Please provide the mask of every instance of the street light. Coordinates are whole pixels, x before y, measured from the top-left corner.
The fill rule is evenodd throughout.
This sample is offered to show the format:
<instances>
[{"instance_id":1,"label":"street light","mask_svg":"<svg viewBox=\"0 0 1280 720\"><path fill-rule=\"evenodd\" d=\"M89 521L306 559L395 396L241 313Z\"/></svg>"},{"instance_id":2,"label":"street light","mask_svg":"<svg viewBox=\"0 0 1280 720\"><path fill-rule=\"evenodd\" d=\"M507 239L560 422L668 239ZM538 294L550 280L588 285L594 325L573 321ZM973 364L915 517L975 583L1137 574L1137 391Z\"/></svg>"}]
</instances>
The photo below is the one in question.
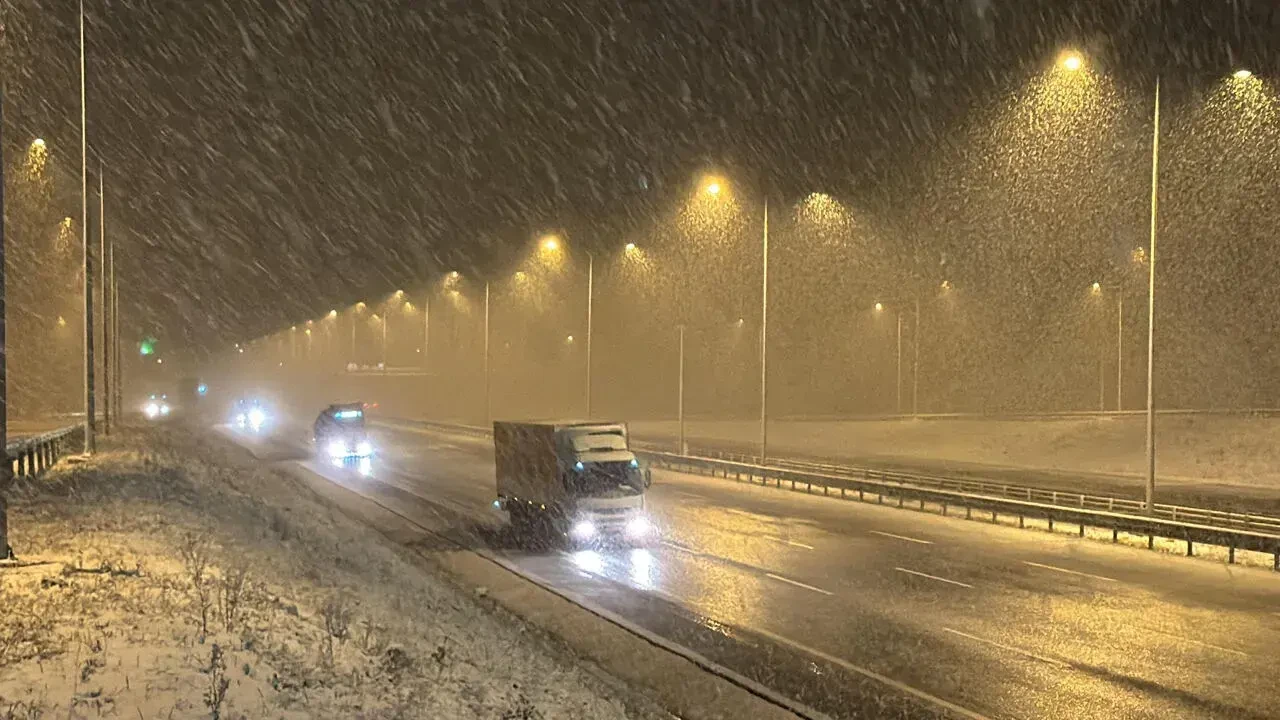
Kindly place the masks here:
<instances>
[{"instance_id":1,"label":"street light","mask_svg":"<svg viewBox=\"0 0 1280 720\"><path fill-rule=\"evenodd\" d=\"M1253 73L1250 70L1243 68L1236 70L1233 74L1234 79L1243 80L1247 79L1251 77Z\"/></svg>"},{"instance_id":2,"label":"street light","mask_svg":"<svg viewBox=\"0 0 1280 720\"><path fill-rule=\"evenodd\" d=\"M902 314L900 310L895 309L894 313L896 321L896 391L896 414L902 415ZM875 302L874 309L878 314L884 310L884 305L880 302Z\"/></svg>"},{"instance_id":3,"label":"street light","mask_svg":"<svg viewBox=\"0 0 1280 720\"><path fill-rule=\"evenodd\" d=\"M541 239L540 244L543 251L550 252L554 252L560 249L560 239L554 235L546 235Z\"/></svg>"},{"instance_id":4,"label":"street light","mask_svg":"<svg viewBox=\"0 0 1280 720\"><path fill-rule=\"evenodd\" d=\"M1155 413L1154 368L1155 294L1158 209L1160 117L1160 77L1157 73L1154 84L1152 120L1151 172L1149 215L1150 220L1148 262L1147 392L1146 421L1146 461L1145 508L1148 513L1152 513L1154 509L1155 479ZM1069 51L1061 56L1060 64L1067 70L1074 71L1083 67L1083 59L1077 52ZM1235 76L1241 80L1250 76L1240 76L1241 70L1237 70Z\"/></svg>"},{"instance_id":5,"label":"street light","mask_svg":"<svg viewBox=\"0 0 1280 720\"><path fill-rule=\"evenodd\" d=\"M762 464L767 458L768 436L767 428L768 392L768 301L769 279L768 263L769 259L769 215L768 198L766 193L762 205L762 253L760 355L760 460ZM715 198L720 195L725 186L724 180L717 176L703 176L700 186L701 193Z\"/></svg>"}]
</instances>

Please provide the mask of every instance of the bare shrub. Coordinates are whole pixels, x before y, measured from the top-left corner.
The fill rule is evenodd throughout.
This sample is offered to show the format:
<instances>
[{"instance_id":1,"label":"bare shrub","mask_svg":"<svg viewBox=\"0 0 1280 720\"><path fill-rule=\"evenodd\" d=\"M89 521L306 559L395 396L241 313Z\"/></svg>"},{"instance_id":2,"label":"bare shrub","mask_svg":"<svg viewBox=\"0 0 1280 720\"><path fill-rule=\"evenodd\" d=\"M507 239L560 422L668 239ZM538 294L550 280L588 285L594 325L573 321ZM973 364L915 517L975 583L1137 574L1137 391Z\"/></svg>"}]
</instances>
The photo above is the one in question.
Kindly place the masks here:
<instances>
[{"instance_id":1,"label":"bare shrub","mask_svg":"<svg viewBox=\"0 0 1280 720\"><path fill-rule=\"evenodd\" d=\"M230 683L229 679L225 677L226 666L224 654L222 649L216 642L211 649L210 665L205 671L209 676L209 686L204 694L204 703L210 709L212 720L220 720L222 708Z\"/></svg>"},{"instance_id":2,"label":"bare shrub","mask_svg":"<svg viewBox=\"0 0 1280 720\"><path fill-rule=\"evenodd\" d=\"M188 534L180 547L180 553L191 585L192 599L200 626L201 635L207 635L209 614L213 601L214 588L209 573L212 550L210 542L204 534Z\"/></svg>"},{"instance_id":3,"label":"bare shrub","mask_svg":"<svg viewBox=\"0 0 1280 720\"><path fill-rule=\"evenodd\" d=\"M226 631L231 633L235 627L242 608L248 573L248 567L242 563L236 563L222 576L218 591L218 610Z\"/></svg>"},{"instance_id":4,"label":"bare shrub","mask_svg":"<svg viewBox=\"0 0 1280 720\"><path fill-rule=\"evenodd\" d=\"M330 595L320 612L323 619L326 633L325 638L325 651L327 662L332 663L334 659L334 640L344 644L349 635L352 616L352 610L347 599L341 594Z\"/></svg>"}]
</instances>

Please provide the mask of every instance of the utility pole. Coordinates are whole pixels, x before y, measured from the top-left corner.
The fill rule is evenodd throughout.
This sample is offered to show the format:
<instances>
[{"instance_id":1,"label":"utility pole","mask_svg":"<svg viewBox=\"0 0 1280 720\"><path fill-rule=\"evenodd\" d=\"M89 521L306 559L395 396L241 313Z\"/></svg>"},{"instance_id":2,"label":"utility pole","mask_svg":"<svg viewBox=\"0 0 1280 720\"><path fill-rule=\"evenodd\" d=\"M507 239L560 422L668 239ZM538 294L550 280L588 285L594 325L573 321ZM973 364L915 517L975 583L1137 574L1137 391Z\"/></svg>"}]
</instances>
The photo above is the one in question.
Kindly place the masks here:
<instances>
[{"instance_id":1,"label":"utility pole","mask_svg":"<svg viewBox=\"0 0 1280 720\"><path fill-rule=\"evenodd\" d=\"M487 280L485 284L484 315L484 355L483 359L485 418L486 426L492 422L492 418L490 398L491 392L490 367L490 284Z\"/></svg>"},{"instance_id":2,"label":"utility pole","mask_svg":"<svg viewBox=\"0 0 1280 720\"><path fill-rule=\"evenodd\" d=\"M678 327L679 337L679 360L678 383L678 402L677 406L678 418L678 454L682 455L687 453L685 434L684 403L685 353L685 325L681 323Z\"/></svg>"},{"instance_id":3,"label":"utility pole","mask_svg":"<svg viewBox=\"0 0 1280 720\"><path fill-rule=\"evenodd\" d=\"M593 324L593 279L594 257L592 253L588 253L589 264L588 269L587 308L586 349L586 398L587 420L592 419L592 346Z\"/></svg>"},{"instance_id":4,"label":"utility pole","mask_svg":"<svg viewBox=\"0 0 1280 720\"><path fill-rule=\"evenodd\" d=\"M121 363L121 347L119 313L119 302L118 281L116 275L116 266L114 260L114 243L110 249L111 277L110 281L111 295L111 311L112 339L111 352L113 356L113 366L115 375L113 385L114 403L118 423L122 415L122 383L123 373Z\"/></svg>"},{"instance_id":5,"label":"utility pole","mask_svg":"<svg viewBox=\"0 0 1280 720\"><path fill-rule=\"evenodd\" d=\"M918 294L915 300L915 323L913 331L913 359L912 378L913 382L912 395L912 417L918 416L919 412L918 400L919 360L919 352L921 340L921 304Z\"/></svg>"},{"instance_id":6,"label":"utility pole","mask_svg":"<svg viewBox=\"0 0 1280 720\"><path fill-rule=\"evenodd\" d=\"M902 315L901 308L896 308L895 314L896 316L896 414L902 416Z\"/></svg>"},{"instance_id":7,"label":"utility pole","mask_svg":"<svg viewBox=\"0 0 1280 720\"><path fill-rule=\"evenodd\" d=\"M0 448L7 447L7 359L5 294L6 290L4 217L4 165L0 161ZM0 462L0 559L12 558L12 552L8 543L7 524L7 494L13 479L12 464L6 456L5 462ZM3 111L3 92L0 90L0 147L2 147Z\"/></svg>"},{"instance_id":8,"label":"utility pole","mask_svg":"<svg viewBox=\"0 0 1280 720\"><path fill-rule=\"evenodd\" d=\"M1123 367L1124 363L1123 342L1124 319L1123 286L1118 294L1117 329L1117 368L1116 409L1118 413L1123 410Z\"/></svg>"},{"instance_id":9,"label":"utility pole","mask_svg":"<svg viewBox=\"0 0 1280 720\"><path fill-rule=\"evenodd\" d=\"M112 408L111 387L111 351L113 335L110 328L111 316L110 291L108 268L109 264L109 246L105 233L104 166L99 157L99 186L98 190L99 202L100 280L100 293L103 334L103 376L104 432L109 435L111 431L111 412Z\"/></svg>"},{"instance_id":10,"label":"utility pole","mask_svg":"<svg viewBox=\"0 0 1280 720\"><path fill-rule=\"evenodd\" d=\"M1151 183L1148 297L1147 379L1146 436L1147 466L1145 496L1145 506L1148 514L1154 513L1155 477L1156 469L1155 444L1154 340L1155 322L1155 297L1158 201L1158 151L1160 132L1160 84L1157 76L1153 116L1152 175Z\"/></svg>"},{"instance_id":11,"label":"utility pole","mask_svg":"<svg viewBox=\"0 0 1280 720\"><path fill-rule=\"evenodd\" d=\"M95 399L94 376L95 362L94 351L93 269L89 235L87 183L87 124L85 86L85 56L83 0L79 2L80 93L82 166L81 171L83 277L84 325L84 369L85 373L84 390L84 452L91 455L96 450L95 433Z\"/></svg>"},{"instance_id":12,"label":"utility pole","mask_svg":"<svg viewBox=\"0 0 1280 720\"><path fill-rule=\"evenodd\" d=\"M768 306L768 199L766 195L764 202L762 248L762 322L760 334L761 368L760 393L760 460L763 465L767 459L767 401L768 397L767 389Z\"/></svg>"}]
</instances>

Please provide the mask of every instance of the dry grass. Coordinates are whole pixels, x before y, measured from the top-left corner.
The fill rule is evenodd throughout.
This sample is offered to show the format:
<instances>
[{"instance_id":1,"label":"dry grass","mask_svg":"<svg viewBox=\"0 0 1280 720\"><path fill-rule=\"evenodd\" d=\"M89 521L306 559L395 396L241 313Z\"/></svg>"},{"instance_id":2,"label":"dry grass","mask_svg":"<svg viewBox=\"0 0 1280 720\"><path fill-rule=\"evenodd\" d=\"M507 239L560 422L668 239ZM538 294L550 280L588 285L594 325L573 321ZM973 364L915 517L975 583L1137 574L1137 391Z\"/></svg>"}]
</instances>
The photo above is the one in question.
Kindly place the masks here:
<instances>
[{"instance_id":1,"label":"dry grass","mask_svg":"<svg viewBox=\"0 0 1280 720\"><path fill-rule=\"evenodd\" d=\"M170 429L122 431L89 463L60 465L41 480L20 482L11 495L12 542L20 561L0 571L0 719L45 717L384 718L632 718L639 710L618 695L626 693L510 620L491 613L383 537L322 503L286 474L265 469L225 441Z\"/></svg>"}]
</instances>

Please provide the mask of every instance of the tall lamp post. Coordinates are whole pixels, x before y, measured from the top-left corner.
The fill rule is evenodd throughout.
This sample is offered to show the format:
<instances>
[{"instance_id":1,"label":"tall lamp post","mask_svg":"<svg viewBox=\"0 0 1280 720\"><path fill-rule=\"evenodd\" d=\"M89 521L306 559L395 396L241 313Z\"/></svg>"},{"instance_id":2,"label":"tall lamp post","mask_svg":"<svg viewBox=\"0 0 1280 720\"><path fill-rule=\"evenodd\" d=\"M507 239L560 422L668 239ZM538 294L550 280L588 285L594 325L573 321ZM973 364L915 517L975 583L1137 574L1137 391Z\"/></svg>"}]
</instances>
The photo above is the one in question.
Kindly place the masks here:
<instances>
[{"instance_id":1,"label":"tall lamp post","mask_svg":"<svg viewBox=\"0 0 1280 720\"><path fill-rule=\"evenodd\" d=\"M95 399L94 376L95 365L94 350L93 265L89 234L88 209L86 100L85 95L85 56L83 0L79 4L80 116L81 154L82 245L83 259L84 353L84 407L85 411L84 428L84 452L90 454L96 450L95 433Z\"/></svg>"}]
</instances>

